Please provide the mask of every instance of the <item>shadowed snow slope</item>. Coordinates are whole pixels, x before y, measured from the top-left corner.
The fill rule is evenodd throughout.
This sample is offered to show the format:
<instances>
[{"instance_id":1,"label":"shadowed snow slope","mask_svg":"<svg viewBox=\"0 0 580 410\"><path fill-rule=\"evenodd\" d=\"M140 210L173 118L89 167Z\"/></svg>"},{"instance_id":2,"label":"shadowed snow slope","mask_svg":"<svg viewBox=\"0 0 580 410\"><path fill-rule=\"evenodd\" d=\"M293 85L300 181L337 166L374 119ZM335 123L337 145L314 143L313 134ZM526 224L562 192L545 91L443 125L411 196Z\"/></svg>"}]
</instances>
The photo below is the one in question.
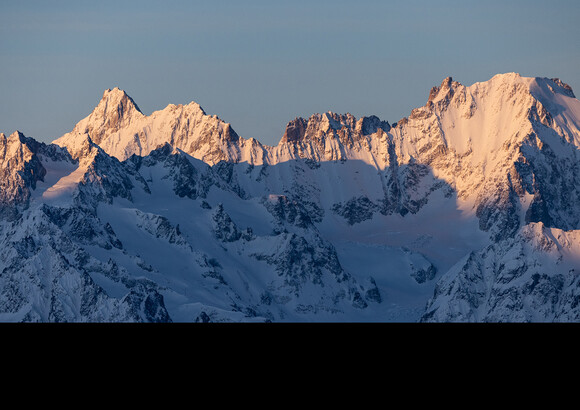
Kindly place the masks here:
<instances>
[{"instance_id":1,"label":"shadowed snow slope","mask_svg":"<svg viewBox=\"0 0 580 410\"><path fill-rule=\"evenodd\" d=\"M580 105L569 86L558 79L528 78L510 72L467 87L449 77L429 92L426 104L392 125L374 116L356 118L349 114L324 113L290 121L278 145L272 147L238 136L229 124L212 115L207 115L198 104L172 105L145 116L124 90L106 90L94 111L53 144L45 145L16 132L8 138L0 133L0 210L0 321L577 321L580 204Z\"/></svg>"}]
</instances>

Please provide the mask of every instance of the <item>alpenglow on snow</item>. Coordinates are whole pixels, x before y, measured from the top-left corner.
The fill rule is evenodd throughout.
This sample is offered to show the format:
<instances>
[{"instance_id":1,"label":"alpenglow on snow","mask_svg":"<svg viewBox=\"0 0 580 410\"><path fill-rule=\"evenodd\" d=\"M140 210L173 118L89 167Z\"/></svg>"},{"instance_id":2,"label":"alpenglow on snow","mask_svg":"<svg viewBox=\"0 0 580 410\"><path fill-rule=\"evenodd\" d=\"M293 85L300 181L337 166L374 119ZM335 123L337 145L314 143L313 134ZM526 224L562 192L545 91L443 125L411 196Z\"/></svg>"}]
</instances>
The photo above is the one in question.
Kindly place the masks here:
<instances>
[{"instance_id":1,"label":"alpenglow on snow","mask_svg":"<svg viewBox=\"0 0 580 410\"><path fill-rule=\"evenodd\" d=\"M0 139L0 322L443 322L525 322L578 321L580 312L580 103L569 86L559 79L531 78L508 72L467 87L449 77L426 93L426 104L392 124L373 115L361 118L330 112L290 120L278 145L271 147L238 135L230 124L206 112L196 103L172 105L146 116L126 93L118 88L106 90L97 106L68 133L47 145L17 131Z\"/></svg>"}]
</instances>

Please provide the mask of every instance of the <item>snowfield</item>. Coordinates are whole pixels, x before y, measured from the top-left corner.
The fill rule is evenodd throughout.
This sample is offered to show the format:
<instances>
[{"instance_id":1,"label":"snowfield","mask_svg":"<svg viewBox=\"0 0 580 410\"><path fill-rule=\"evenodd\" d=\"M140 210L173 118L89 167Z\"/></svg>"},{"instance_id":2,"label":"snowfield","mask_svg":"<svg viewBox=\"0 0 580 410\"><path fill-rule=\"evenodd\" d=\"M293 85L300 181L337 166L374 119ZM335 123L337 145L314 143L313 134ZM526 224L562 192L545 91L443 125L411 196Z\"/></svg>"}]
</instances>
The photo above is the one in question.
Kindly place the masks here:
<instances>
[{"instance_id":1,"label":"snowfield","mask_svg":"<svg viewBox=\"0 0 580 410\"><path fill-rule=\"evenodd\" d=\"M275 148L237 135L231 125L206 112L196 103L172 105L146 116L126 93L118 88L106 90L94 111L52 144L42 144L17 132L0 138L0 321L161 322L262 322L577 321L579 316L580 230L580 105L569 86L558 79L530 78L511 72L467 87L449 78L430 90L426 104L392 125L373 116L360 118L330 112L292 120Z\"/></svg>"}]
</instances>

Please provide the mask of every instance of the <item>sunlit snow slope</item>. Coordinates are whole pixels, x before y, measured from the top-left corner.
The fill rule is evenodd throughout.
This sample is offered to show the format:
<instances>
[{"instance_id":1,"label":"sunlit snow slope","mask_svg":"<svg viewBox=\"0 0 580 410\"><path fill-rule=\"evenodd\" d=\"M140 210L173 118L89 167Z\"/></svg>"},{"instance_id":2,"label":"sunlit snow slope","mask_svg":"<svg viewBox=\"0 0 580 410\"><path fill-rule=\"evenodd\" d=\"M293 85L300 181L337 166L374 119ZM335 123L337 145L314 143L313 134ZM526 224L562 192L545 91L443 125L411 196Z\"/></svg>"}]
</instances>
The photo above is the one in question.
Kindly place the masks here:
<instances>
[{"instance_id":1,"label":"sunlit snow slope","mask_svg":"<svg viewBox=\"0 0 580 410\"><path fill-rule=\"evenodd\" d=\"M569 86L557 79L528 78L510 72L467 87L448 78L428 93L426 104L392 125L374 116L360 118L329 112L291 120L278 145L272 147L238 136L229 124L204 112L198 104L172 105L146 116L123 90L107 90L93 112L51 145L42 144L19 133L0 137L1 207L0 321L573 321L577 319L580 207L580 174L578 152L580 137L580 105Z\"/></svg>"}]
</instances>

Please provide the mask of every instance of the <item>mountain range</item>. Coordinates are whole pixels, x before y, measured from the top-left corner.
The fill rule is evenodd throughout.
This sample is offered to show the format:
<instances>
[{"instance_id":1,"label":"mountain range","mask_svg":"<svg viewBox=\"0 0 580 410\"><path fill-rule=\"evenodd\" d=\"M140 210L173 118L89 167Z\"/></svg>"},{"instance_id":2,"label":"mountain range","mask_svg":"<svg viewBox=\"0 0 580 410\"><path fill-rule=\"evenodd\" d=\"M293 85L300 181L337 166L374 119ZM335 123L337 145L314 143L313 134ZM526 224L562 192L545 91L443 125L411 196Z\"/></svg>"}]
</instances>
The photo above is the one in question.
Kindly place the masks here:
<instances>
[{"instance_id":1,"label":"mountain range","mask_svg":"<svg viewBox=\"0 0 580 410\"><path fill-rule=\"evenodd\" d=\"M206 112L196 103L172 105L148 115L120 88L107 89L93 111L66 134L47 145L17 131L0 139L0 322L532 322L577 321L580 313L580 101L562 80L505 73L467 87L449 77L429 91L426 104L393 124L373 116L363 117L329 112L291 120L276 147L239 136L228 122Z\"/></svg>"}]
</instances>

